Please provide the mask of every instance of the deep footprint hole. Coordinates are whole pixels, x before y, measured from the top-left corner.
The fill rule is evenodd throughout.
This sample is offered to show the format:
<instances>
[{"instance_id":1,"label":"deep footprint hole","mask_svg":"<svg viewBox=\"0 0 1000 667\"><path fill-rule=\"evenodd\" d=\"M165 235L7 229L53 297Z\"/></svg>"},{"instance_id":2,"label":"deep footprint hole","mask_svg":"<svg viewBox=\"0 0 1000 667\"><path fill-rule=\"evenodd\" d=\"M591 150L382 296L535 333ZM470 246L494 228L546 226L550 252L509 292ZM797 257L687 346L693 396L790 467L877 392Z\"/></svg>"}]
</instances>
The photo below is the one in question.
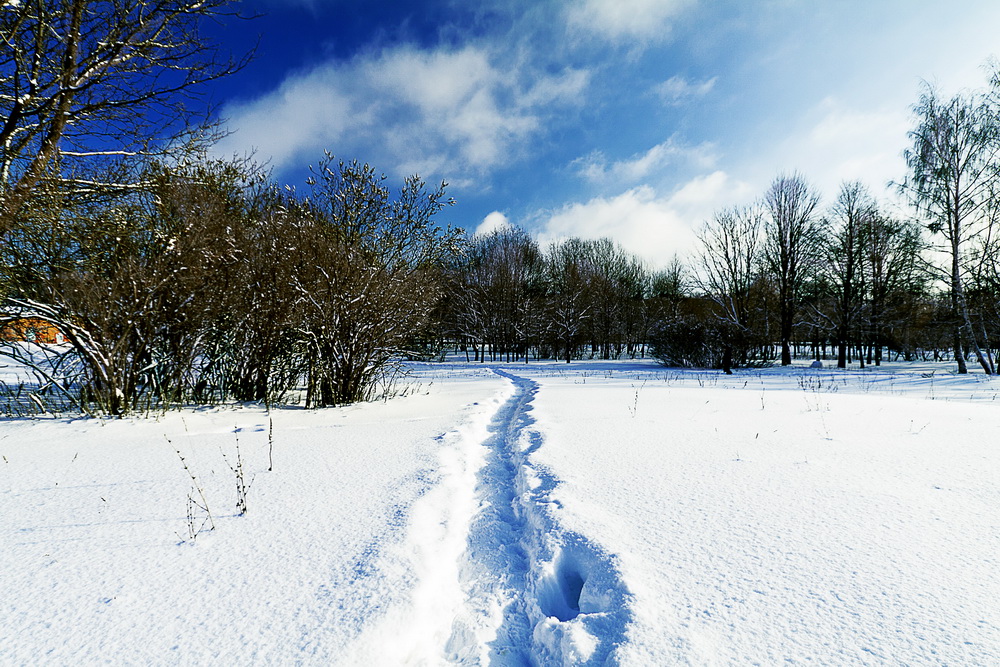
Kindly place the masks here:
<instances>
[{"instance_id":1,"label":"deep footprint hole","mask_svg":"<svg viewBox=\"0 0 1000 667\"><path fill-rule=\"evenodd\" d=\"M576 618L580 613L580 600L585 581L583 574L577 568L561 564L552 578L548 582L541 592L539 603L541 611L547 616L557 618L562 623Z\"/></svg>"},{"instance_id":2,"label":"deep footprint hole","mask_svg":"<svg viewBox=\"0 0 1000 667\"><path fill-rule=\"evenodd\" d=\"M580 573L574 570L561 573L561 583L560 587L567 606L573 613L574 618L580 611L580 599L583 587L585 582Z\"/></svg>"}]
</instances>

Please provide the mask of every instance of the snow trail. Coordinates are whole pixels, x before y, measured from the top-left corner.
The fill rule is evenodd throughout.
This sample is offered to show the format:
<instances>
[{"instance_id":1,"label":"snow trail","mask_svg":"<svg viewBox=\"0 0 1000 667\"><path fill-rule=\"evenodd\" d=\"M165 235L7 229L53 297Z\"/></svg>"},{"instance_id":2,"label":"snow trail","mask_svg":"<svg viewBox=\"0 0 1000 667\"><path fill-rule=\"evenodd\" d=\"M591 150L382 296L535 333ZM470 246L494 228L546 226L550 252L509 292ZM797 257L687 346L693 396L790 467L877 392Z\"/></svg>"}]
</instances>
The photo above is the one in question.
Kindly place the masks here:
<instances>
[{"instance_id":1,"label":"snow trail","mask_svg":"<svg viewBox=\"0 0 1000 667\"><path fill-rule=\"evenodd\" d=\"M468 528L480 505L475 493L477 472L483 465L483 441L489 436L488 427L498 406L503 405L511 392L507 387L488 401L471 403L467 408L468 417L454 429L438 436L437 465L428 485L406 510L405 535L383 553L372 553L371 562L364 562L362 576L374 579L393 573L404 590L399 597L402 603L386 608L376 602L371 608L374 613L357 637L340 657L338 664L440 664L444 657L444 648L453 632L453 620L463 615L466 597L460 568L467 545Z\"/></svg>"},{"instance_id":2,"label":"snow trail","mask_svg":"<svg viewBox=\"0 0 1000 667\"><path fill-rule=\"evenodd\" d=\"M631 616L630 597L612 556L584 536L562 528L557 515L562 506L550 497L559 482L549 470L531 463L531 454L544 444L530 413L538 384L526 378L494 368L494 372L512 382L515 394L495 413L485 445L487 458L478 475L476 492L482 507L470 526L467 549L461 575L467 598L467 613L456 619L445 653L450 661L465 664L517 665L595 665L616 663L614 652L623 642Z\"/></svg>"}]
</instances>

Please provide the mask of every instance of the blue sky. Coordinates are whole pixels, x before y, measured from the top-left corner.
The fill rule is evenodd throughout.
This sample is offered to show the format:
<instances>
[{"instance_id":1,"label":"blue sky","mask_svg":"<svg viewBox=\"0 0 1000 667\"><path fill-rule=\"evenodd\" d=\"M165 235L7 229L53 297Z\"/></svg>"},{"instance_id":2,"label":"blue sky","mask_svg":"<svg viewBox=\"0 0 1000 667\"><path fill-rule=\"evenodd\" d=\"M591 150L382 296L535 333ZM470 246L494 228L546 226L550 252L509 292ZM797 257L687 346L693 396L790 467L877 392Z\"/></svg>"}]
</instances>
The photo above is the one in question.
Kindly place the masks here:
<instances>
[{"instance_id":1,"label":"blue sky","mask_svg":"<svg viewBox=\"0 0 1000 667\"><path fill-rule=\"evenodd\" d=\"M459 205L447 212L448 222L473 230L507 222L525 227L544 241L566 236L611 236L655 265L694 248L694 230L718 208L751 201L778 173L800 171L830 203L843 179L862 179L876 194L888 196L887 182L905 176L901 156L922 79L949 93L986 83L985 62L997 52L1000 4L989 0L681 0L469 1L243 0L243 12L261 14L256 20L231 22L216 32L235 53L260 40L256 58L246 70L219 85L211 94L232 133L216 149L221 155L254 151L280 181L301 187L309 167L328 149L338 157L369 162L396 180L416 172L429 181L446 180Z\"/></svg>"}]
</instances>

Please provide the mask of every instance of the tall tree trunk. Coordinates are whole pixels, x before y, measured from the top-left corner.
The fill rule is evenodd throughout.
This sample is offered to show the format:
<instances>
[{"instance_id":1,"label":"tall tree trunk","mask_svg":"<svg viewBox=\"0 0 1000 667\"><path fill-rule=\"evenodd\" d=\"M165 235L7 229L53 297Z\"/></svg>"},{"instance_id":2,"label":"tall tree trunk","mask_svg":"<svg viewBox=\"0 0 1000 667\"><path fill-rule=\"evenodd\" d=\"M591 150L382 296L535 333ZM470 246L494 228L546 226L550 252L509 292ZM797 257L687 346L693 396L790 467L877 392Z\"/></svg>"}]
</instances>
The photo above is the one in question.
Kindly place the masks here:
<instances>
[{"instance_id":1,"label":"tall tree trunk","mask_svg":"<svg viewBox=\"0 0 1000 667\"><path fill-rule=\"evenodd\" d=\"M791 309L787 308L783 304L781 316L781 366L787 366L792 364L791 342L793 323Z\"/></svg>"},{"instance_id":2,"label":"tall tree trunk","mask_svg":"<svg viewBox=\"0 0 1000 667\"><path fill-rule=\"evenodd\" d=\"M991 365L983 353L972 325L961 277L958 252L958 248L953 246L952 265L952 301L957 321L956 339L960 347L963 342L969 346L975 355L977 360L987 375L992 375L994 371ZM964 356L962 355L958 365L958 373L963 374L968 372Z\"/></svg>"}]
</instances>

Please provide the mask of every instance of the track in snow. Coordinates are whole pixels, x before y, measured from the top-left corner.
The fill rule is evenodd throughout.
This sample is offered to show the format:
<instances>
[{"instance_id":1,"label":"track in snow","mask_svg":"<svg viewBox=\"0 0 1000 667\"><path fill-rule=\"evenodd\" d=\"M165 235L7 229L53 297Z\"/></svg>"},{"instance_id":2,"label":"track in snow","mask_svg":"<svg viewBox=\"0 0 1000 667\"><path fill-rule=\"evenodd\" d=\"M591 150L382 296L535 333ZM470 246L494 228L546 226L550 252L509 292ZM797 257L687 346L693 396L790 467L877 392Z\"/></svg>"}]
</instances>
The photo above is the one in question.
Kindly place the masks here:
<instances>
[{"instance_id":1,"label":"track in snow","mask_svg":"<svg viewBox=\"0 0 1000 667\"><path fill-rule=\"evenodd\" d=\"M622 643L631 615L629 596L611 556L582 535L562 528L556 514L560 506L550 495L560 482L547 470L531 463L530 457L543 443L529 412L538 384L530 380L495 368L496 373L512 381L516 392L493 416L485 463L478 474L477 493L482 507L471 523L462 577L468 598L469 613L465 619L457 619L446 652L450 660L466 664L521 665L599 664L614 663L614 649Z\"/></svg>"}]
</instances>

